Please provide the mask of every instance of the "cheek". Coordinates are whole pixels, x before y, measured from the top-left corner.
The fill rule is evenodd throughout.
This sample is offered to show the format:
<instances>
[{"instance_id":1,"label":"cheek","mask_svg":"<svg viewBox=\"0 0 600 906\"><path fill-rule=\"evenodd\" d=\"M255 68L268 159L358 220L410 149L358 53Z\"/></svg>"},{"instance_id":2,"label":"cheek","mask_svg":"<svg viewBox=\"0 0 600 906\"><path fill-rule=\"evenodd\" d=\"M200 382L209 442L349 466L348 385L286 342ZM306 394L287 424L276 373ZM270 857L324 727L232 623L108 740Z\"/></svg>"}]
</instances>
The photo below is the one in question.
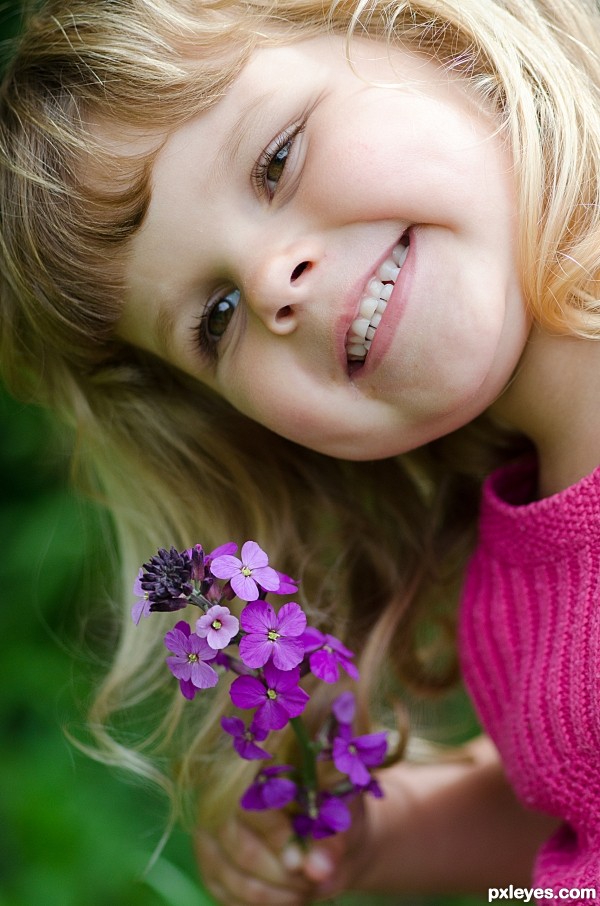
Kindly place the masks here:
<instances>
[{"instance_id":1,"label":"cheek","mask_svg":"<svg viewBox=\"0 0 600 906\"><path fill-rule=\"evenodd\" d=\"M416 97L380 90L375 103L371 103L369 92L346 100L334 110L325 110L315 119L316 137L311 148L310 178L315 194L315 202L334 196L335 211L341 221L363 221L400 218L414 222L433 222L453 228L459 223L466 206L476 205L482 194L487 177L482 135L477 135L470 119L451 106L425 97Z\"/></svg>"}]
</instances>

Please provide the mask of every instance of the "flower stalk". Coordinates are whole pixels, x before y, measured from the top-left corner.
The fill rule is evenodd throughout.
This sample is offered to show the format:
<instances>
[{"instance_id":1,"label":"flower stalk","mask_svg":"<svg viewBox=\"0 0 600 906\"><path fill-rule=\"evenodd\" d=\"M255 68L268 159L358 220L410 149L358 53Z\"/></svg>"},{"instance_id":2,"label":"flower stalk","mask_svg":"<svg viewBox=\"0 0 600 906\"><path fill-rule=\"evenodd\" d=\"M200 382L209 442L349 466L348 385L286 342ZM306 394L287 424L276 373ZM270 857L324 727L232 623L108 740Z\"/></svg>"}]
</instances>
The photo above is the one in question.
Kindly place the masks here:
<instances>
[{"instance_id":1,"label":"flower stalk","mask_svg":"<svg viewBox=\"0 0 600 906\"><path fill-rule=\"evenodd\" d=\"M256 810L276 808L289 810L294 830L300 840L324 837L346 830L351 824L350 799L367 792L378 797L383 795L371 771L384 763L387 744L386 733L354 736L355 698L348 690L333 699L330 713L312 739L302 716L311 698L300 683L309 673L326 684L336 685L342 671L355 681L360 677L351 652L339 639L307 625L306 614L295 601L287 601L277 610L266 600L267 594L290 595L298 590L296 581L270 567L267 554L253 541L246 541L237 557L237 546L232 541L207 554L199 544L185 551L160 549L140 570L133 590L137 597L131 611L135 624L157 612L176 612L192 605L201 611L193 626L181 619L166 634L167 666L179 683L181 693L189 700L217 685L225 673L234 675L229 691L231 701L239 713L251 712L248 724L239 716L224 716L221 723L238 755L246 760L272 761L268 746L272 735L290 724L297 742L300 766L272 764L261 768L241 799L242 808ZM320 785L317 761L331 760L340 777L327 788ZM236 596L245 603L238 619L227 606Z\"/></svg>"}]
</instances>

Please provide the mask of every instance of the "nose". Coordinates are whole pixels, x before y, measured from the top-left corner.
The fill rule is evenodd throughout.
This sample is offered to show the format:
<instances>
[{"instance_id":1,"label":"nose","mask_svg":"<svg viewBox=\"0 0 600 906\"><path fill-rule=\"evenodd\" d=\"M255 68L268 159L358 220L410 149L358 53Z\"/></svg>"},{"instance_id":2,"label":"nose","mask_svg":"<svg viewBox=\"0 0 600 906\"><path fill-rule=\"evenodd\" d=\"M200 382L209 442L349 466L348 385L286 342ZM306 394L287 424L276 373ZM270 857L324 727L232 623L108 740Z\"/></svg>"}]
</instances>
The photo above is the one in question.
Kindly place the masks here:
<instances>
[{"instance_id":1,"label":"nose","mask_svg":"<svg viewBox=\"0 0 600 906\"><path fill-rule=\"evenodd\" d=\"M289 334L296 329L300 315L310 298L312 284L320 253L315 247L303 243L293 245L283 249L271 248L261 249L255 256L251 255L242 288L246 304L263 322L268 329L279 335Z\"/></svg>"}]
</instances>

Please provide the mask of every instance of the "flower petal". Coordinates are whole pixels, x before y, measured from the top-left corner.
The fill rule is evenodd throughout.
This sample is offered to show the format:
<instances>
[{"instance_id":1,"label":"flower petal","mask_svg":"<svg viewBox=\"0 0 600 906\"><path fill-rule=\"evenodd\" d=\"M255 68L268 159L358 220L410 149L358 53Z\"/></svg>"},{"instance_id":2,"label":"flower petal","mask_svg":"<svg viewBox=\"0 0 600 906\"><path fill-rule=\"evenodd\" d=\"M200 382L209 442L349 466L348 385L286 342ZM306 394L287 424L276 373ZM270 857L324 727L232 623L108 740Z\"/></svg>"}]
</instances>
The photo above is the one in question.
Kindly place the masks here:
<instances>
[{"instance_id":1,"label":"flower petal","mask_svg":"<svg viewBox=\"0 0 600 906\"><path fill-rule=\"evenodd\" d=\"M299 605L294 602L288 602L281 607L277 614L277 619L278 625L277 630L287 637L293 637L300 636L304 633L307 623L306 615Z\"/></svg>"},{"instance_id":2,"label":"flower petal","mask_svg":"<svg viewBox=\"0 0 600 906\"><path fill-rule=\"evenodd\" d=\"M233 736L239 736L244 734L245 730L245 724L239 717L229 717L225 716L221 718L221 725L224 731Z\"/></svg>"},{"instance_id":3,"label":"flower petal","mask_svg":"<svg viewBox=\"0 0 600 906\"><path fill-rule=\"evenodd\" d=\"M274 643L268 643L271 647L273 663L279 669L283 671L288 671L300 664L304 656L304 648L298 640L294 639L283 638Z\"/></svg>"},{"instance_id":4,"label":"flower petal","mask_svg":"<svg viewBox=\"0 0 600 906\"><path fill-rule=\"evenodd\" d=\"M295 714L290 714L289 710L279 699L273 700L265 698L259 710L256 712L254 720L257 726L266 730L279 730L286 726L291 716L298 716Z\"/></svg>"},{"instance_id":5,"label":"flower petal","mask_svg":"<svg viewBox=\"0 0 600 906\"><path fill-rule=\"evenodd\" d=\"M210 571L216 578L229 579L241 570L242 566L242 562L236 557L231 555L223 555L215 558L210 564Z\"/></svg>"},{"instance_id":6,"label":"flower petal","mask_svg":"<svg viewBox=\"0 0 600 906\"><path fill-rule=\"evenodd\" d=\"M232 684L230 690L230 696L232 701L235 706L243 709L256 708L264 703L266 696L266 692L264 684L255 677L242 676L236 678Z\"/></svg>"},{"instance_id":7,"label":"flower petal","mask_svg":"<svg viewBox=\"0 0 600 906\"><path fill-rule=\"evenodd\" d=\"M273 653L274 646L272 642L255 634L242 637L239 644L239 652L242 662L248 667L256 669L265 665Z\"/></svg>"},{"instance_id":8,"label":"flower petal","mask_svg":"<svg viewBox=\"0 0 600 906\"><path fill-rule=\"evenodd\" d=\"M202 661L191 662L191 674L190 678L196 687L202 689L211 688L217 685L219 677L215 670L208 664Z\"/></svg>"},{"instance_id":9,"label":"flower petal","mask_svg":"<svg viewBox=\"0 0 600 906\"><path fill-rule=\"evenodd\" d=\"M262 588L268 591L275 591L279 586L279 578L275 570L268 566L262 566L260 567L252 567L252 573L253 577Z\"/></svg>"},{"instance_id":10,"label":"flower petal","mask_svg":"<svg viewBox=\"0 0 600 906\"><path fill-rule=\"evenodd\" d=\"M310 654L309 661L311 672L324 682L332 684L338 681L340 675L337 660L333 654L323 649L320 649Z\"/></svg>"},{"instance_id":11,"label":"flower petal","mask_svg":"<svg viewBox=\"0 0 600 906\"><path fill-rule=\"evenodd\" d=\"M264 601L253 601L244 608L240 616L240 622L243 629L247 632L265 634L277 625L277 619L273 606Z\"/></svg>"},{"instance_id":12,"label":"flower petal","mask_svg":"<svg viewBox=\"0 0 600 906\"><path fill-rule=\"evenodd\" d=\"M243 565L253 570L257 568L268 566L268 556L255 541L248 541L243 544L241 551L241 558ZM279 578L276 585L279 586Z\"/></svg>"},{"instance_id":13,"label":"flower petal","mask_svg":"<svg viewBox=\"0 0 600 906\"><path fill-rule=\"evenodd\" d=\"M281 778L274 778L266 782L263 787L263 799L268 808L281 808L294 800L296 795L297 788L295 783L291 779L279 777Z\"/></svg>"},{"instance_id":14,"label":"flower petal","mask_svg":"<svg viewBox=\"0 0 600 906\"><path fill-rule=\"evenodd\" d=\"M258 588L256 583L251 576L247 576L247 577L238 572L238 573L232 576L230 580L233 589L235 593L241 600L248 601L255 601L259 596Z\"/></svg>"}]
</instances>

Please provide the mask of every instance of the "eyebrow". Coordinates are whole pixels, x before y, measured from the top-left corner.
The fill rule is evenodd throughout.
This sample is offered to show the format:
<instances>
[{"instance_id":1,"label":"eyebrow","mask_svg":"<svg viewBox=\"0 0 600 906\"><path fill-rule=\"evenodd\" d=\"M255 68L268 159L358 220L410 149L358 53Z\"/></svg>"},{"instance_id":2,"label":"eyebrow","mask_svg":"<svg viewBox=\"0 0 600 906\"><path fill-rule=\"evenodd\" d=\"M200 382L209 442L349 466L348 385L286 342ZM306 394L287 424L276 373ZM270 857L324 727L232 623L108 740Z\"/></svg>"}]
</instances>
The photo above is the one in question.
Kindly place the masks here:
<instances>
[{"instance_id":1,"label":"eyebrow","mask_svg":"<svg viewBox=\"0 0 600 906\"><path fill-rule=\"evenodd\" d=\"M264 92L253 99L242 111L233 122L218 150L212 167L208 175L210 181L226 174L228 168L235 160L239 153L241 144L250 124L256 117L257 112L273 95L268 92Z\"/></svg>"}]
</instances>

